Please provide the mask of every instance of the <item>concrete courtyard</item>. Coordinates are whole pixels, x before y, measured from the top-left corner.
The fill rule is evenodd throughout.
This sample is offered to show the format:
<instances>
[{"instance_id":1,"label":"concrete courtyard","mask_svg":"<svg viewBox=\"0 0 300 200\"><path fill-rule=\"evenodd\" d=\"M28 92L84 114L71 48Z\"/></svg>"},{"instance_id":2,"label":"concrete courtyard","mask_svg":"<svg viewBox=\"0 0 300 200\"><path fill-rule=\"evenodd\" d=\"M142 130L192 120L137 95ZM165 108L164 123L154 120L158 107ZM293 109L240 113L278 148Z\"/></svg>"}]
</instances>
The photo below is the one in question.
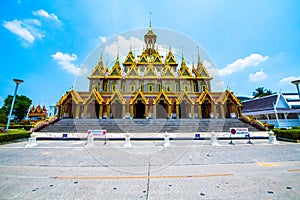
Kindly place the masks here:
<instances>
[{"instance_id":1,"label":"concrete courtyard","mask_svg":"<svg viewBox=\"0 0 300 200\"><path fill-rule=\"evenodd\" d=\"M49 140L37 141L38 145L30 148L26 147L27 141L0 145L0 199L300 199L300 145L295 143L279 142L278 146L269 144L267 139L252 140L253 144L246 144L247 140L234 140L235 145L228 144L229 140L221 140L218 146L211 146L208 140L178 140L170 141L170 145L164 147L163 140L147 141L131 141L131 147L124 147L124 141L108 141L104 146L104 141L98 139L92 144L85 145L87 141L80 140L76 141L53 141Z\"/></svg>"}]
</instances>

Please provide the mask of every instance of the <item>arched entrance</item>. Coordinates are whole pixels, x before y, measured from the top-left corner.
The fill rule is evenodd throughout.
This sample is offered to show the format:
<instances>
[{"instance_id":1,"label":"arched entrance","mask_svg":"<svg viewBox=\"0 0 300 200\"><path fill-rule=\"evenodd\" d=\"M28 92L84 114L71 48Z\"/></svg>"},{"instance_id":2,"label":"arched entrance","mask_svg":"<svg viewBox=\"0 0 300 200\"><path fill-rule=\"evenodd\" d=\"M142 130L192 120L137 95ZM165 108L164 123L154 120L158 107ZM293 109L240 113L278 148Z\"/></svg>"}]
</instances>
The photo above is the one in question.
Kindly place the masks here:
<instances>
[{"instance_id":1,"label":"arched entrance","mask_svg":"<svg viewBox=\"0 0 300 200\"><path fill-rule=\"evenodd\" d=\"M185 101L181 101L183 102L179 105L179 118L189 118L190 109L190 105Z\"/></svg>"},{"instance_id":2,"label":"arched entrance","mask_svg":"<svg viewBox=\"0 0 300 200\"><path fill-rule=\"evenodd\" d=\"M167 104L164 103L164 100L160 100L160 101L156 106L156 118L165 118L163 119L167 118Z\"/></svg>"},{"instance_id":3,"label":"arched entrance","mask_svg":"<svg viewBox=\"0 0 300 200\"><path fill-rule=\"evenodd\" d=\"M211 108L211 103L207 100L206 99L202 105L201 103L202 118L210 118Z\"/></svg>"},{"instance_id":4,"label":"arched entrance","mask_svg":"<svg viewBox=\"0 0 300 200\"><path fill-rule=\"evenodd\" d=\"M72 107L72 103L71 102L67 102L69 103L65 104L64 108L64 112L63 117L66 118L73 118L72 109L73 111Z\"/></svg>"},{"instance_id":5,"label":"arched entrance","mask_svg":"<svg viewBox=\"0 0 300 200\"><path fill-rule=\"evenodd\" d=\"M143 100L138 100L136 104L134 106L134 114L135 118L145 118L145 104L141 101Z\"/></svg>"},{"instance_id":6,"label":"arched entrance","mask_svg":"<svg viewBox=\"0 0 300 200\"><path fill-rule=\"evenodd\" d=\"M96 118L99 118L99 115L100 105L95 99L95 112Z\"/></svg>"},{"instance_id":7,"label":"arched entrance","mask_svg":"<svg viewBox=\"0 0 300 200\"><path fill-rule=\"evenodd\" d=\"M235 113L234 108L234 104L229 100L228 99L226 105L225 109L226 113L225 114L226 118L230 118L234 117Z\"/></svg>"},{"instance_id":8,"label":"arched entrance","mask_svg":"<svg viewBox=\"0 0 300 200\"><path fill-rule=\"evenodd\" d=\"M112 109L112 118L119 119L123 118L122 117L122 113L123 105L120 103L122 102L116 101L111 105Z\"/></svg>"}]
</instances>

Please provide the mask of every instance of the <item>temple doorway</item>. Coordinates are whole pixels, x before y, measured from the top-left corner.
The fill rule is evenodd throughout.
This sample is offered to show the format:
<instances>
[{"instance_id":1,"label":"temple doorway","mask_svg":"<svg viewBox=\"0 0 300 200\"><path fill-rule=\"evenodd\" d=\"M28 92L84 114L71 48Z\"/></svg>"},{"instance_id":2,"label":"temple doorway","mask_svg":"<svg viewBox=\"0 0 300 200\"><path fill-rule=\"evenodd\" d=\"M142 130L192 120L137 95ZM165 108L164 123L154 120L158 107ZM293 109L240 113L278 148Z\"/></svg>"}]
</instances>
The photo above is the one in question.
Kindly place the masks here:
<instances>
[{"instance_id":1,"label":"temple doorway","mask_svg":"<svg viewBox=\"0 0 300 200\"><path fill-rule=\"evenodd\" d=\"M207 100L206 99L202 105L201 103L202 118L210 118L211 116L210 117L211 109L211 103Z\"/></svg>"},{"instance_id":2,"label":"temple doorway","mask_svg":"<svg viewBox=\"0 0 300 200\"><path fill-rule=\"evenodd\" d=\"M189 118L189 114L190 108L189 104L185 101L183 101L179 106L179 118Z\"/></svg>"},{"instance_id":3,"label":"temple doorway","mask_svg":"<svg viewBox=\"0 0 300 200\"><path fill-rule=\"evenodd\" d=\"M96 118L99 118L99 115L100 105L95 99L95 112ZM101 117L102 117L102 116L101 115Z\"/></svg>"},{"instance_id":4,"label":"temple doorway","mask_svg":"<svg viewBox=\"0 0 300 200\"><path fill-rule=\"evenodd\" d=\"M156 118L163 118L163 119L167 118L167 104L164 103L164 100L160 100L160 101L156 106Z\"/></svg>"},{"instance_id":5,"label":"temple doorway","mask_svg":"<svg viewBox=\"0 0 300 200\"><path fill-rule=\"evenodd\" d=\"M123 105L118 101L116 101L116 102L112 104L112 118L119 119L123 118L122 117L122 111Z\"/></svg>"},{"instance_id":6,"label":"temple doorway","mask_svg":"<svg viewBox=\"0 0 300 200\"><path fill-rule=\"evenodd\" d=\"M139 99L135 105L134 104L135 112L135 118L139 118L141 119L145 118L145 104L140 100Z\"/></svg>"}]
</instances>

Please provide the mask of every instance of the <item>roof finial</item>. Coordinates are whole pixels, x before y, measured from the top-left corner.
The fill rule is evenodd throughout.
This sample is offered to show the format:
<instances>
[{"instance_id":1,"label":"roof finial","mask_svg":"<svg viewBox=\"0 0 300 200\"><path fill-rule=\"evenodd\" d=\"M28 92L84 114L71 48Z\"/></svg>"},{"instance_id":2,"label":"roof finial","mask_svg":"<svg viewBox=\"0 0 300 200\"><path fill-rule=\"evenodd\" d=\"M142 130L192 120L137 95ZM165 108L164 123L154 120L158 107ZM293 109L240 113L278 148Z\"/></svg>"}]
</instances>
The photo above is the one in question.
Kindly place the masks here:
<instances>
[{"instance_id":1,"label":"roof finial","mask_svg":"<svg viewBox=\"0 0 300 200\"><path fill-rule=\"evenodd\" d=\"M150 11L149 15L150 13L150 23L149 30L152 30L151 18L151 14L152 14Z\"/></svg>"},{"instance_id":2,"label":"roof finial","mask_svg":"<svg viewBox=\"0 0 300 200\"><path fill-rule=\"evenodd\" d=\"M198 62L200 62L200 54L199 47L197 47L198 51Z\"/></svg>"}]
</instances>

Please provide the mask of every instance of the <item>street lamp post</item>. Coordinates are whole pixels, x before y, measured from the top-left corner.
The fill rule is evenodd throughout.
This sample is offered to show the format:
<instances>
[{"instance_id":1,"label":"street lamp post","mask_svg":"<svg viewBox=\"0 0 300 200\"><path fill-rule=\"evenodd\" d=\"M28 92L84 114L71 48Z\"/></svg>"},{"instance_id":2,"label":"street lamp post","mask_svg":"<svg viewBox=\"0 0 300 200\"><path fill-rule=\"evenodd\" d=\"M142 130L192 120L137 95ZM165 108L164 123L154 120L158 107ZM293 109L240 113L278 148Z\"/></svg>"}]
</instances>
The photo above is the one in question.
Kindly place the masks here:
<instances>
[{"instance_id":1,"label":"street lamp post","mask_svg":"<svg viewBox=\"0 0 300 200\"><path fill-rule=\"evenodd\" d=\"M25 81L18 79L13 79L13 80L16 84L16 86L12 102L10 110L8 117L8 119L6 129L6 133L8 133L8 129L10 124L10 120L12 113L14 105L17 92L18 86L20 84Z\"/></svg>"},{"instance_id":2,"label":"street lamp post","mask_svg":"<svg viewBox=\"0 0 300 200\"><path fill-rule=\"evenodd\" d=\"M296 86L299 98L300 98L300 93L299 88L300 80L297 80L290 82L296 85Z\"/></svg>"}]
</instances>

